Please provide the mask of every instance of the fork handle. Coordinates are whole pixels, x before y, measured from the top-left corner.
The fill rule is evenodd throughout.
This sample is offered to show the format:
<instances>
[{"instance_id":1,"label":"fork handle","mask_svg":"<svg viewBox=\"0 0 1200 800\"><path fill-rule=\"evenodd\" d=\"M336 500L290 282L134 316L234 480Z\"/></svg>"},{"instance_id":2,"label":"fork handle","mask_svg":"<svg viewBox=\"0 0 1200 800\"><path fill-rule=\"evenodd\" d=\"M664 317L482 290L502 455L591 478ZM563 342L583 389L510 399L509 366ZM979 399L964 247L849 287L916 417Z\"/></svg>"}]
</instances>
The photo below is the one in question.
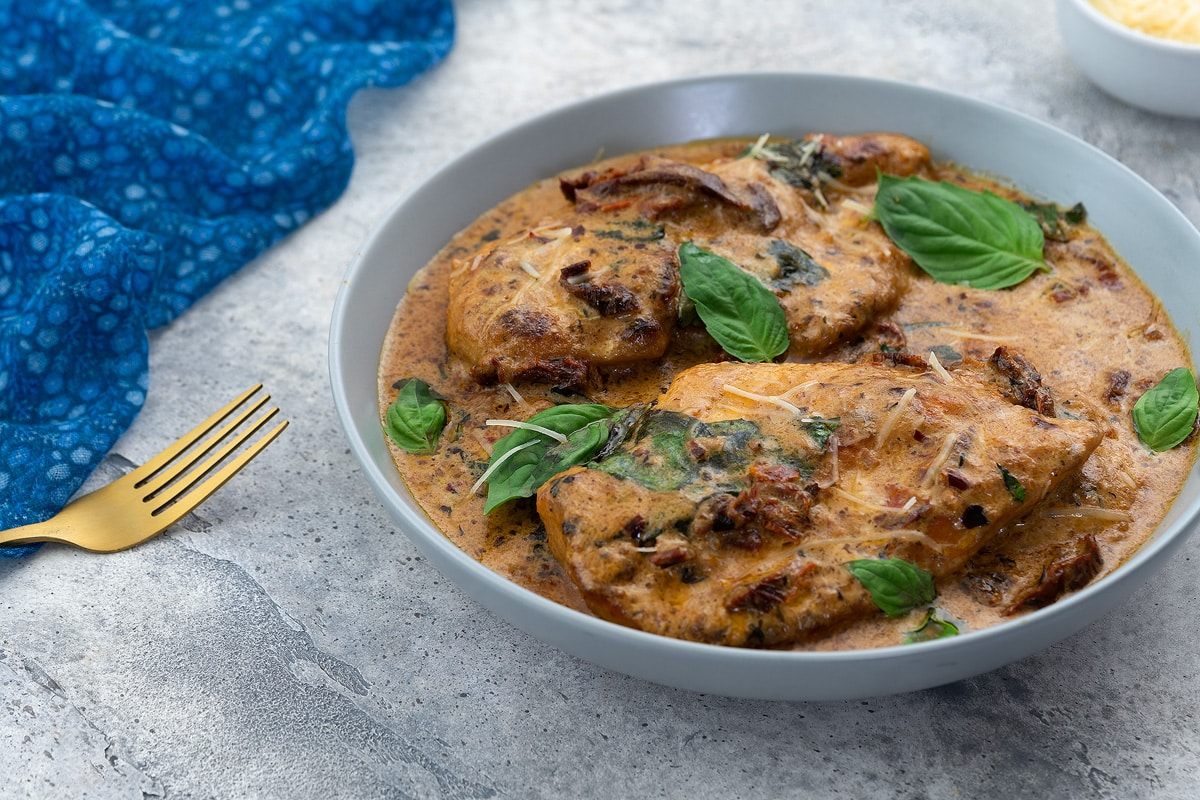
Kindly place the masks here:
<instances>
[{"instance_id":1,"label":"fork handle","mask_svg":"<svg viewBox=\"0 0 1200 800\"><path fill-rule=\"evenodd\" d=\"M49 519L42 522L29 524L6 530L0 531L0 547L49 542L70 543L65 537L68 527L66 523L70 521L70 516L63 517L70 505Z\"/></svg>"},{"instance_id":2,"label":"fork handle","mask_svg":"<svg viewBox=\"0 0 1200 800\"><path fill-rule=\"evenodd\" d=\"M36 523L6 530L0 532L0 547L15 545L29 544L44 541L38 537L44 523Z\"/></svg>"}]
</instances>

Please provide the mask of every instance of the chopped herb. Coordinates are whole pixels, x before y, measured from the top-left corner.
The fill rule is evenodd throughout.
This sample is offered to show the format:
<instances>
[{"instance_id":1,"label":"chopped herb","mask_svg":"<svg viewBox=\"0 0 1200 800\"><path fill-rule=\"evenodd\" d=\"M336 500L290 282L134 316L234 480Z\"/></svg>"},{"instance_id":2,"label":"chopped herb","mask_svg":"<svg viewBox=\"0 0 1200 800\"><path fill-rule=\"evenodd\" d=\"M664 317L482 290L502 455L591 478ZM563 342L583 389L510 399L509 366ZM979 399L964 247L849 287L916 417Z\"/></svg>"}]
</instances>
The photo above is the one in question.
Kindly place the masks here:
<instances>
[{"instance_id":1,"label":"chopped herb","mask_svg":"<svg viewBox=\"0 0 1200 800\"><path fill-rule=\"evenodd\" d=\"M732 420L707 423L682 413L650 409L639 421L633 431L613 453L595 461L594 467L616 477L632 480L653 491L673 491L697 481L701 466L688 444L698 439L705 440L704 463L709 470L727 474L726 481L730 488L740 489L749 465L749 441L761 439L761 429L754 423L744 420Z\"/></svg>"},{"instance_id":2,"label":"chopped herb","mask_svg":"<svg viewBox=\"0 0 1200 800\"><path fill-rule=\"evenodd\" d=\"M976 192L945 181L937 183L915 177L901 179L880 173L874 215L890 238L937 282L987 289L1007 288L1020 283L1038 270L1050 271L1043 258L1044 236L1038 223L1018 205L987 191Z\"/></svg>"},{"instance_id":3,"label":"chopped herb","mask_svg":"<svg viewBox=\"0 0 1200 800\"><path fill-rule=\"evenodd\" d=\"M1058 241L1065 241L1066 237L1065 225L1073 226L1081 224L1086 221L1087 211L1081 202L1070 208L1064 210L1054 203L1021 202L1019 205L1037 221L1047 239Z\"/></svg>"},{"instance_id":4,"label":"chopped herb","mask_svg":"<svg viewBox=\"0 0 1200 800\"><path fill-rule=\"evenodd\" d=\"M1140 440L1153 450L1159 452L1168 450L1180 444L1191 434L1195 424L1200 400L1195 379L1190 370L1180 367L1172 370L1154 387L1149 390L1138 399L1132 410L1133 423Z\"/></svg>"},{"instance_id":5,"label":"chopped herb","mask_svg":"<svg viewBox=\"0 0 1200 800\"><path fill-rule=\"evenodd\" d=\"M397 398L387 409L384 419L384 429L390 439L398 446L411 453L418 454L431 453L436 450L438 440L446 423L446 410L441 399L434 394L426 382L417 378L409 378L398 382L393 386L399 389Z\"/></svg>"},{"instance_id":6,"label":"chopped herb","mask_svg":"<svg viewBox=\"0 0 1200 800\"><path fill-rule=\"evenodd\" d=\"M839 164L827 156L824 149L818 142L810 140L784 140L770 143L765 135L742 154L769 163L768 171L774 178L790 185L797 186L814 192L822 206L827 204L823 194L823 187L831 181L841 177L842 172Z\"/></svg>"},{"instance_id":7,"label":"chopped herb","mask_svg":"<svg viewBox=\"0 0 1200 800\"><path fill-rule=\"evenodd\" d=\"M679 247L680 275L685 293L695 306L696 311L709 333L723 349L743 362L768 362L785 352L790 344L786 316L775 295L755 277L723 257L686 242Z\"/></svg>"},{"instance_id":8,"label":"chopped herb","mask_svg":"<svg viewBox=\"0 0 1200 800\"><path fill-rule=\"evenodd\" d=\"M997 464L1002 476L1005 487L1016 502L1024 502L1026 499L1026 490L1017 478L1007 469L1004 466Z\"/></svg>"},{"instance_id":9,"label":"chopped herb","mask_svg":"<svg viewBox=\"0 0 1200 800\"><path fill-rule=\"evenodd\" d=\"M865 559L848 562L845 566L867 589L874 603L890 617L897 617L933 602L937 594L932 575L914 564L900 559L890 558L886 559Z\"/></svg>"},{"instance_id":10,"label":"chopped herb","mask_svg":"<svg viewBox=\"0 0 1200 800\"><path fill-rule=\"evenodd\" d=\"M793 244L779 239L773 239L768 247L768 254L777 261L778 271L770 281L771 288L780 291L785 291L797 285L812 287L829 277L828 270L816 262L807 252Z\"/></svg>"},{"instance_id":11,"label":"chopped herb","mask_svg":"<svg viewBox=\"0 0 1200 800\"><path fill-rule=\"evenodd\" d=\"M829 439L840 424L840 418L832 418L808 417L801 420L802 426L816 445L822 450L826 447Z\"/></svg>"},{"instance_id":12,"label":"chopped herb","mask_svg":"<svg viewBox=\"0 0 1200 800\"><path fill-rule=\"evenodd\" d=\"M904 644L911 644L955 636L959 633L958 627L950 621L940 618L935 608L930 608L919 626L915 629L904 633Z\"/></svg>"}]
</instances>

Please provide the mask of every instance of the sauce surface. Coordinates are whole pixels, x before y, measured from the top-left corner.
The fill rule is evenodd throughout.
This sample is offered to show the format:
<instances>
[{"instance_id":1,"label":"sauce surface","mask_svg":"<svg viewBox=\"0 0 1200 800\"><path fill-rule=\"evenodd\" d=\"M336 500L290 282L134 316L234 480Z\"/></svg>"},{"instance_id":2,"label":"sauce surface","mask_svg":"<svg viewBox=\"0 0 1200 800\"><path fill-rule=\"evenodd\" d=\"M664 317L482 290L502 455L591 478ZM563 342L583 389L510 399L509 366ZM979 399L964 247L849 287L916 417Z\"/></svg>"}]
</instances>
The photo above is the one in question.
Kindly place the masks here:
<instances>
[{"instance_id":1,"label":"sauce surface","mask_svg":"<svg viewBox=\"0 0 1200 800\"><path fill-rule=\"evenodd\" d=\"M962 576L939 586L938 606L966 632L1008 620L988 567L1001 562L1014 576L1039 571L1057 543L1093 535L1104 559L1097 581L1121 564L1152 535L1182 485L1195 459L1194 437L1167 453L1153 453L1138 440L1129 415L1136 399L1172 368L1192 364L1188 351L1157 300L1095 230L1081 223L1058 240L1047 238L1045 256L1050 272L1038 272L1012 290L986 291L937 283L914 267L900 303L863 336L808 361L855 361L899 340L910 353L935 353L944 363L969 356L985 361L1000 344L1021 351L1036 365L1062 410L1105 423L1105 438L1085 466L1027 517L1007 527ZM569 207L556 177L548 177L502 202L456 235L412 280L396 312L382 349L378 386L381 415L395 398L394 383L412 377L423 379L448 402L448 422L436 453L418 456L389 445L399 472L430 520L456 545L496 573L556 602L589 614L580 596L546 546L546 534L531 500L508 503L485 516L483 492L471 490L485 469L492 445L509 430L483 424L489 418L522 419L555 404L584 401L538 384L480 386L463 360L453 357L446 346L446 313L451 269L483 248L564 215ZM585 400L622 408L663 394L676 372L694 364L721 359L721 350L699 329L681 328L666 355L655 362L608 368ZM804 649L857 649L894 644L913 621L878 617L836 632ZM686 162L704 163L744 151L748 140L692 143L654 150L655 154ZM933 177L1018 200L1027 200L1010 186L936 162ZM829 202L868 212L874 200L874 185L832 193Z\"/></svg>"}]
</instances>

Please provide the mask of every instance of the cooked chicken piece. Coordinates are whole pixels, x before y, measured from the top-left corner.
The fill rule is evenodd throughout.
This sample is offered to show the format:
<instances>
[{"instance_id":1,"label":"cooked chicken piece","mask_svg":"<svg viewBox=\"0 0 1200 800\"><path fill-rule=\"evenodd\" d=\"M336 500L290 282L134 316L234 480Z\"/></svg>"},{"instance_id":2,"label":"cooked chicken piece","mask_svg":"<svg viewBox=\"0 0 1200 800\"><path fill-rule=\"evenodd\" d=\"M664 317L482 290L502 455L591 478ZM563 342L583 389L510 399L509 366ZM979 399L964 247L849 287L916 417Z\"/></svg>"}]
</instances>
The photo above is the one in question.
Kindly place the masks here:
<instances>
[{"instance_id":1,"label":"cooked chicken piece","mask_svg":"<svg viewBox=\"0 0 1200 800\"><path fill-rule=\"evenodd\" d=\"M870 191L822 191L846 169L859 169L862 163L883 164L905 174L928 165L929 155L919 143L891 133L837 140L827 159L822 142L789 142L752 147L748 156L698 166L650 156L623 162L603 171L587 170L562 176L559 183L574 209L555 222L458 262L451 277L447 338L450 349L470 362L477 380L581 383L593 368L658 358L665 352L676 326L680 297L676 248L687 240L722 255L758 277L777 294L788 319L793 354L813 356L853 337L870 321L893 306L903 292L910 261L865 214L874 198Z\"/></svg>"},{"instance_id":2,"label":"cooked chicken piece","mask_svg":"<svg viewBox=\"0 0 1200 800\"><path fill-rule=\"evenodd\" d=\"M898 176L906 176L923 172L931 166L930 154L925 146L918 141L899 134L885 133L874 133L865 135L840 137L818 132L805 138L819 145L825 159L837 167L839 181L851 186L863 186L876 182L878 171Z\"/></svg>"},{"instance_id":3,"label":"cooked chicken piece","mask_svg":"<svg viewBox=\"0 0 1200 800\"><path fill-rule=\"evenodd\" d=\"M528 381L578 387L593 367L658 358L666 351L678 312L679 278L675 244L665 238L662 227L628 212L606 215L574 215L563 223L539 228L457 265L450 278L450 299L447 320L447 340L450 348L473 364L473 376L482 383Z\"/></svg>"},{"instance_id":4,"label":"cooked chicken piece","mask_svg":"<svg viewBox=\"0 0 1200 800\"><path fill-rule=\"evenodd\" d=\"M878 612L867 590L845 565L855 559L900 558L944 579L957 571L1008 523L1026 514L1068 475L1081 466L1101 440L1101 426L1085 420L1054 418L1013 402L996 364L966 361L952 372L913 356L866 364L707 364L683 371L619 449L592 465L571 469L548 482L538 492L537 504L554 553L597 616L670 637L734 646L782 646L810 641L846 623Z\"/></svg>"}]
</instances>

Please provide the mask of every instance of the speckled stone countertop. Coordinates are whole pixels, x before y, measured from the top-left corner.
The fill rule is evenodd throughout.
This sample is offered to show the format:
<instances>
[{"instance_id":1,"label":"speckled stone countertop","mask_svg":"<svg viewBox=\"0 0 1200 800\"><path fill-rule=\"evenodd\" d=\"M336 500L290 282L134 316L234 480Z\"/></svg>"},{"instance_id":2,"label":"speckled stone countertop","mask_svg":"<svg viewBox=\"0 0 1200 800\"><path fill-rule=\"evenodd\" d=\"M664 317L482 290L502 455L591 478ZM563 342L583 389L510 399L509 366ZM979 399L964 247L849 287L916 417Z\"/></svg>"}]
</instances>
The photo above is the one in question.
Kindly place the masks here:
<instances>
[{"instance_id":1,"label":"speckled stone countertop","mask_svg":"<svg viewBox=\"0 0 1200 800\"><path fill-rule=\"evenodd\" d=\"M349 110L358 166L347 191L335 206L229 280L181 318L151 336L151 394L140 417L92 482L110 480L123 463L143 461L220 399L262 379L293 425L263 457L183 523L143 547L105 557L49 546L27 559L0 561L0 796L128 798L537 797L1050 797L1193 798L1200 779L1200 631L1196 567L1200 538L1117 612L1055 647L995 672L942 688L864 701L815 704L754 702L676 691L611 673L558 652L490 615L433 569L386 516L348 450L331 401L326 354L329 315L345 269L368 229L400 195L465 148L529 116L608 90L660 79L719 72L795 70L884 77L967 94L1047 121L1113 155L1146 178L1200 225L1200 123L1158 118L1119 104L1090 85L1068 60L1044 0L798 0L789 3L746 0L464 0L458 3L458 39L449 60L404 89L361 93Z\"/></svg>"}]
</instances>

